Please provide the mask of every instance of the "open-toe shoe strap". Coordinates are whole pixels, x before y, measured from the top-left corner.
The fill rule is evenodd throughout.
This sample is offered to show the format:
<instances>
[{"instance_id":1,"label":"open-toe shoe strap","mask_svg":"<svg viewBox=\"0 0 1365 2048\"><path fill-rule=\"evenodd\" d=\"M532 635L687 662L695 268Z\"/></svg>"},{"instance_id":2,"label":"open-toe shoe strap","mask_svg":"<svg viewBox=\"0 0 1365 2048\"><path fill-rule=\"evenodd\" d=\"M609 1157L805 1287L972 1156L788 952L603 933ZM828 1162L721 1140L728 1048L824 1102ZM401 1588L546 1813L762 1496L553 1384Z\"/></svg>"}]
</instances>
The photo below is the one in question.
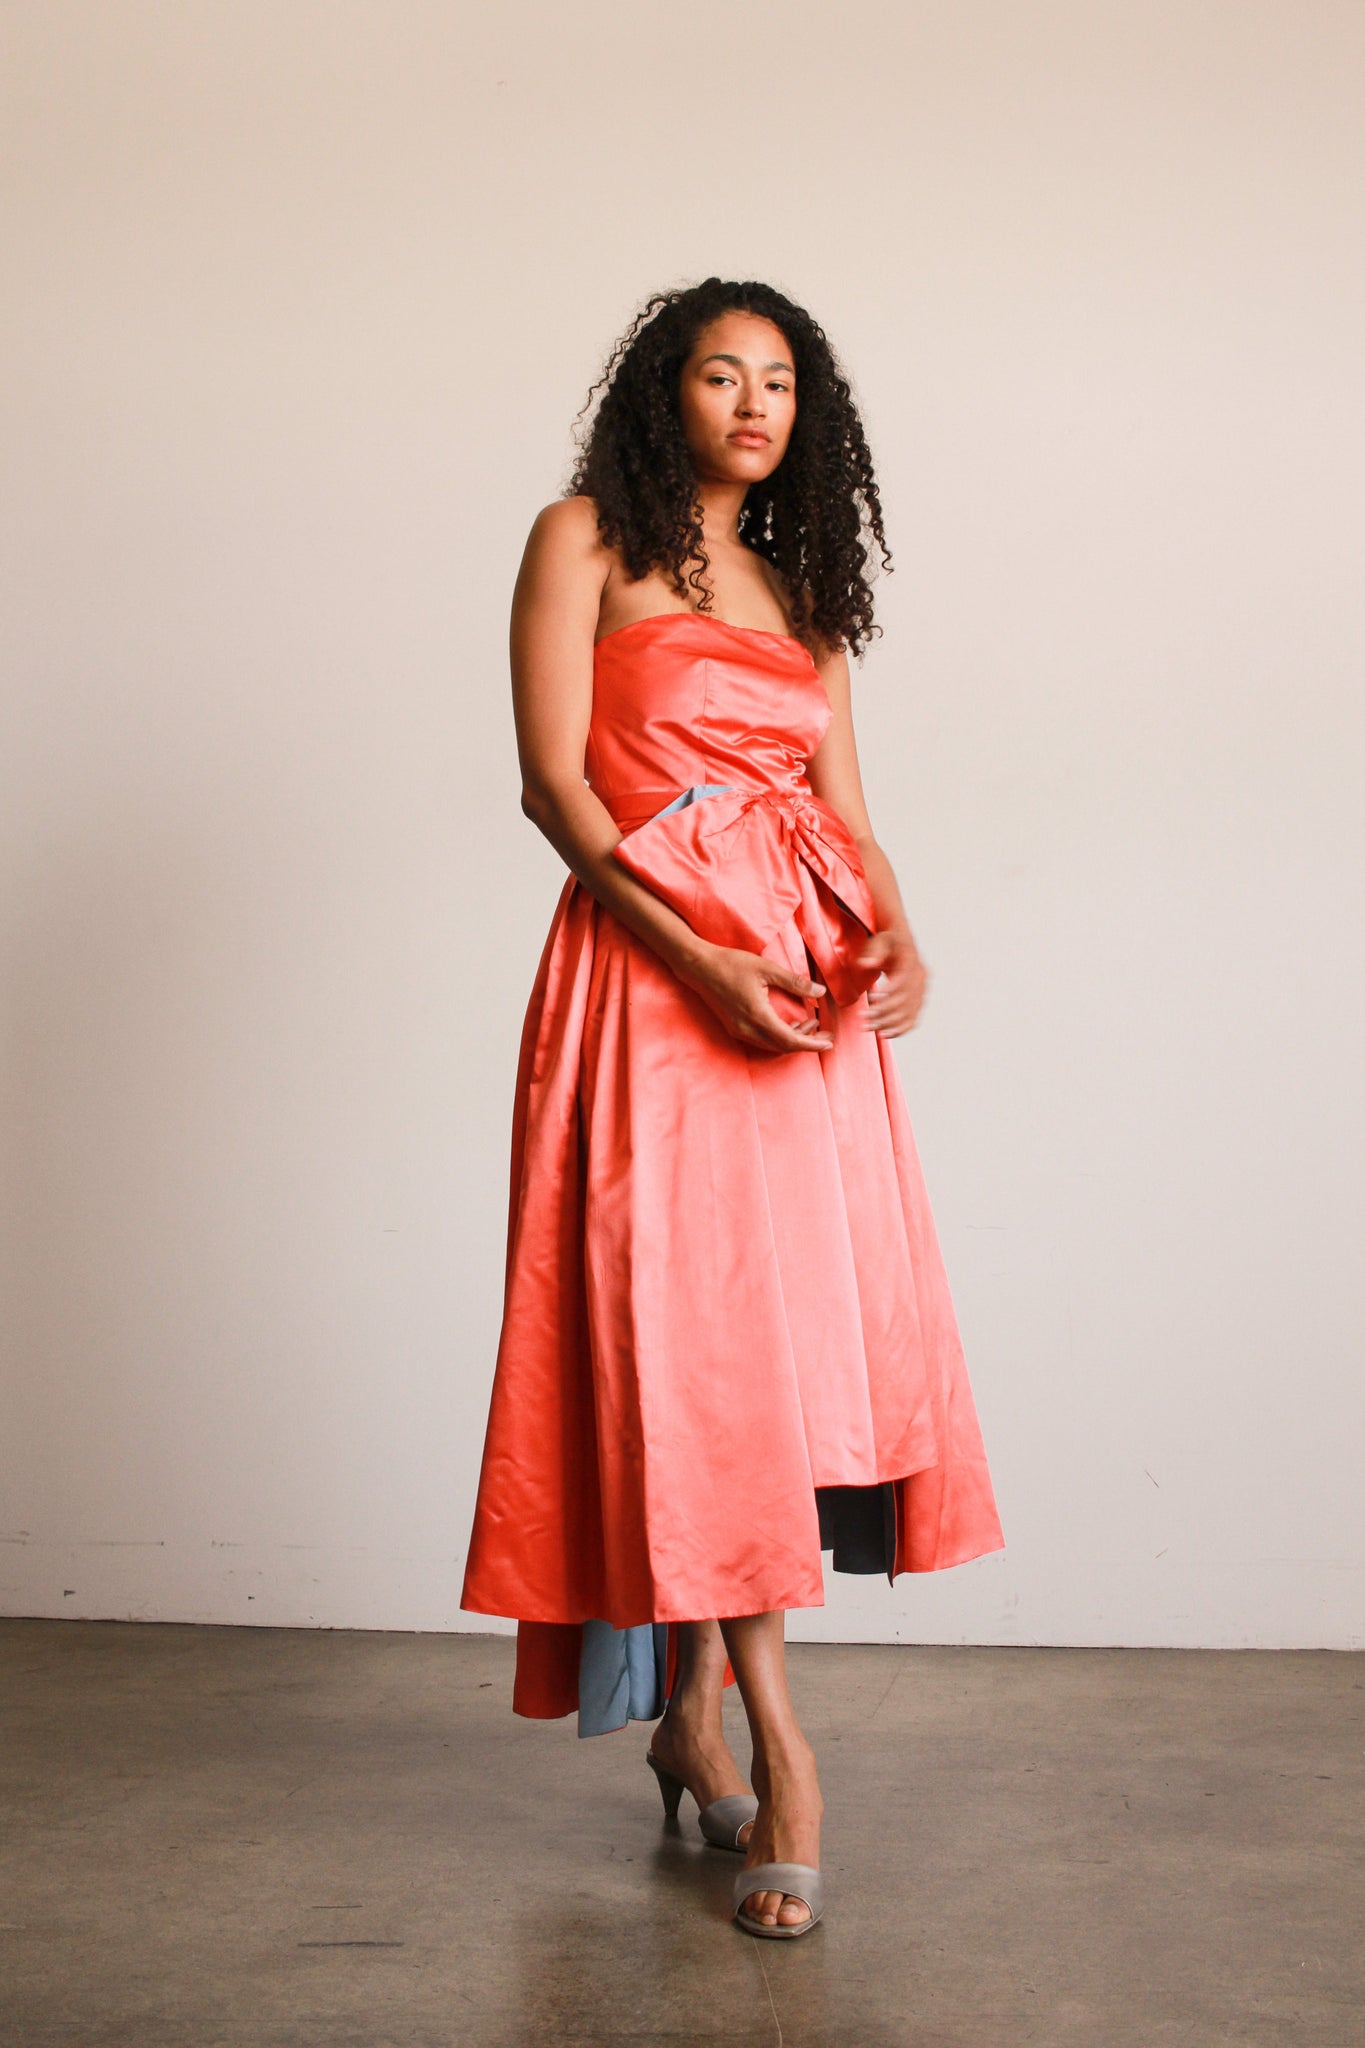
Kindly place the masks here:
<instances>
[{"instance_id":1,"label":"open-toe shoe strap","mask_svg":"<svg viewBox=\"0 0 1365 2048\"><path fill-rule=\"evenodd\" d=\"M822 1879L819 1869L791 1862L772 1861L748 1867L738 1873L734 1882L733 1903L737 1911L748 1897L758 1891L778 1891L801 1900L809 1909L812 1919L820 1914L822 1907Z\"/></svg>"},{"instance_id":2,"label":"open-toe shoe strap","mask_svg":"<svg viewBox=\"0 0 1365 2048\"><path fill-rule=\"evenodd\" d=\"M729 1847L743 1847L736 1839L743 1826L757 1818L758 1801L753 1795L723 1795L699 1810L699 1825L704 1836L714 1845Z\"/></svg>"}]
</instances>

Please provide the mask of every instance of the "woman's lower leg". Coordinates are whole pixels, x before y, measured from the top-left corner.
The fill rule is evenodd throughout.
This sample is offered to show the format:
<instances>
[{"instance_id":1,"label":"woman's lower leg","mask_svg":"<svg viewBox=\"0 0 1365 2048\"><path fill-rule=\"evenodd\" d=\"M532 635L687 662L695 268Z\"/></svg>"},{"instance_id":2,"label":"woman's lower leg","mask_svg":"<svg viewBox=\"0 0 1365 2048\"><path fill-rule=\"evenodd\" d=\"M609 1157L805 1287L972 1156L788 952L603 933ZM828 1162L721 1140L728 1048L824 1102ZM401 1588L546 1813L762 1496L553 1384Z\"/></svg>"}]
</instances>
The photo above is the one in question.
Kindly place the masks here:
<instances>
[{"instance_id":1,"label":"woman's lower leg","mask_svg":"<svg viewBox=\"0 0 1365 2048\"><path fill-rule=\"evenodd\" d=\"M820 1823L823 1810L814 1753L799 1727L787 1685L783 1611L773 1611L757 1615L723 1619L719 1625L746 1711L753 1742L753 1784L761 1805L748 1845L747 1866L773 1860L801 1862L818 1868ZM750 1917L794 1926L810 1916L804 1902L770 1889L750 1895L744 1906Z\"/></svg>"},{"instance_id":2,"label":"woman's lower leg","mask_svg":"<svg viewBox=\"0 0 1365 2048\"><path fill-rule=\"evenodd\" d=\"M675 1704L703 1718L719 1717L723 1699L723 1683L727 1654L719 1623L712 1619L673 1624L676 1640L674 1684L669 1703L670 1708Z\"/></svg>"},{"instance_id":3,"label":"woman's lower leg","mask_svg":"<svg viewBox=\"0 0 1365 2048\"><path fill-rule=\"evenodd\" d=\"M727 1652L719 1624L711 1619L671 1624L676 1632L674 1684L662 1719L657 1723L650 1745L656 1757L686 1782L701 1806L716 1798L749 1790L745 1778L725 1739L722 1713ZM739 1837L746 1844L753 1826L749 1822Z\"/></svg>"}]
</instances>

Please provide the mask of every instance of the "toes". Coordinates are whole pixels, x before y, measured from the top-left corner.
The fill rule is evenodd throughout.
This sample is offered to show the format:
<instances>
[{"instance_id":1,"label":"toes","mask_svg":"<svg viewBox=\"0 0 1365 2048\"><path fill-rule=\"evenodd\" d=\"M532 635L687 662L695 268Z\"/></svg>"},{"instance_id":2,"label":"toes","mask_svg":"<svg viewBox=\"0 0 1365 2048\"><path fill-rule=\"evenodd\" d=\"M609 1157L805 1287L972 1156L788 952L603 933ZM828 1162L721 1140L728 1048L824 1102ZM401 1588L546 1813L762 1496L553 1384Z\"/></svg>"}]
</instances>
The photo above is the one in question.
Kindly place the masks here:
<instances>
[{"instance_id":1,"label":"toes","mask_svg":"<svg viewBox=\"0 0 1365 2048\"><path fill-rule=\"evenodd\" d=\"M811 1917L807 1904L802 1900L778 1891L767 1890L750 1894L745 1900L741 1909L747 1917L769 1924L800 1925Z\"/></svg>"}]
</instances>

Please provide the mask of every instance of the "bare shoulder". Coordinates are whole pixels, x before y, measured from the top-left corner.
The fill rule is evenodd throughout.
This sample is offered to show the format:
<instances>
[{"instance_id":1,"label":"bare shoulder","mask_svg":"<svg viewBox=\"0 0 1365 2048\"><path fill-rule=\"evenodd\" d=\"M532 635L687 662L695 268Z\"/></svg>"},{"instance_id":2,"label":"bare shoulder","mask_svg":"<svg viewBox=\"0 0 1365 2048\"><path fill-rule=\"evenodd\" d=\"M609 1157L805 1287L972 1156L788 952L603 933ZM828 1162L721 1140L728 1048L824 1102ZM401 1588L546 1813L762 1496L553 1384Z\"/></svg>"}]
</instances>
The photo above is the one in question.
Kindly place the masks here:
<instances>
[{"instance_id":1,"label":"bare shoulder","mask_svg":"<svg viewBox=\"0 0 1365 2048\"><path fill-rule=\"evenodd\" d=\"M580 497L559 499L542 507L533 520L525 547L519 581L521 589L550 590L560 595L568 588L599 594L610 569L610 555L600 542L594 501Z\"/></svg>"},{"instance_id":2,"label":"bare shoulder","mask_svg":"<svg viewBox=\"0 0 1365 2048\"><path fill-rule=\"evenodd\" d=\"M548 629L556 639L563 633L575 634L590 647L602 592L610 567L610 556L600 543L594 501L572 496L543 506L531 524L513 597L513 630L518 636L527 632L536 637Z\"/></svg>"},{"instance_id":3,"label":"bare shoulder","mask_svg":"<svg viewBox=\"0 0 1365 2048\"><path fill-rule=\"evenodd\" d=\"M533 521L528 540L528 551L546 552L559 557L583 559L599 554L606 557L598 528L595 502L583 495L557 499L541 508Z\"/></svg>"}]
</instances>

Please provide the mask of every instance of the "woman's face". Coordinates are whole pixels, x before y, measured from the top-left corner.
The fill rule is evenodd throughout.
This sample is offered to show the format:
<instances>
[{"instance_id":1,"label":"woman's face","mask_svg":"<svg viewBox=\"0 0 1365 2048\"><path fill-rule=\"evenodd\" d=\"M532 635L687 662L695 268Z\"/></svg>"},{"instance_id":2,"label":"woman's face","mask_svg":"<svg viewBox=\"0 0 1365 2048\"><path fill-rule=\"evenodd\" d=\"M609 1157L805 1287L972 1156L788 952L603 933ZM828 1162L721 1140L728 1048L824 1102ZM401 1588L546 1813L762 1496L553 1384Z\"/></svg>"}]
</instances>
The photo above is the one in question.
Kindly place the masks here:
<instances>
[{"instance_id":1,"label":"woman's face","mask_svg":"<svg viewBox=\"0 0 1365 2048\"><path fill-rule=\"evenodd\" d=\"M781 461L789 442L796 411L795 375L790 348L781 330L767 319L742 311L720 316L702 329L681 372L679 394L683 431L699 481L749 483L768 477Z\"/></svg>"}]
</instances>

